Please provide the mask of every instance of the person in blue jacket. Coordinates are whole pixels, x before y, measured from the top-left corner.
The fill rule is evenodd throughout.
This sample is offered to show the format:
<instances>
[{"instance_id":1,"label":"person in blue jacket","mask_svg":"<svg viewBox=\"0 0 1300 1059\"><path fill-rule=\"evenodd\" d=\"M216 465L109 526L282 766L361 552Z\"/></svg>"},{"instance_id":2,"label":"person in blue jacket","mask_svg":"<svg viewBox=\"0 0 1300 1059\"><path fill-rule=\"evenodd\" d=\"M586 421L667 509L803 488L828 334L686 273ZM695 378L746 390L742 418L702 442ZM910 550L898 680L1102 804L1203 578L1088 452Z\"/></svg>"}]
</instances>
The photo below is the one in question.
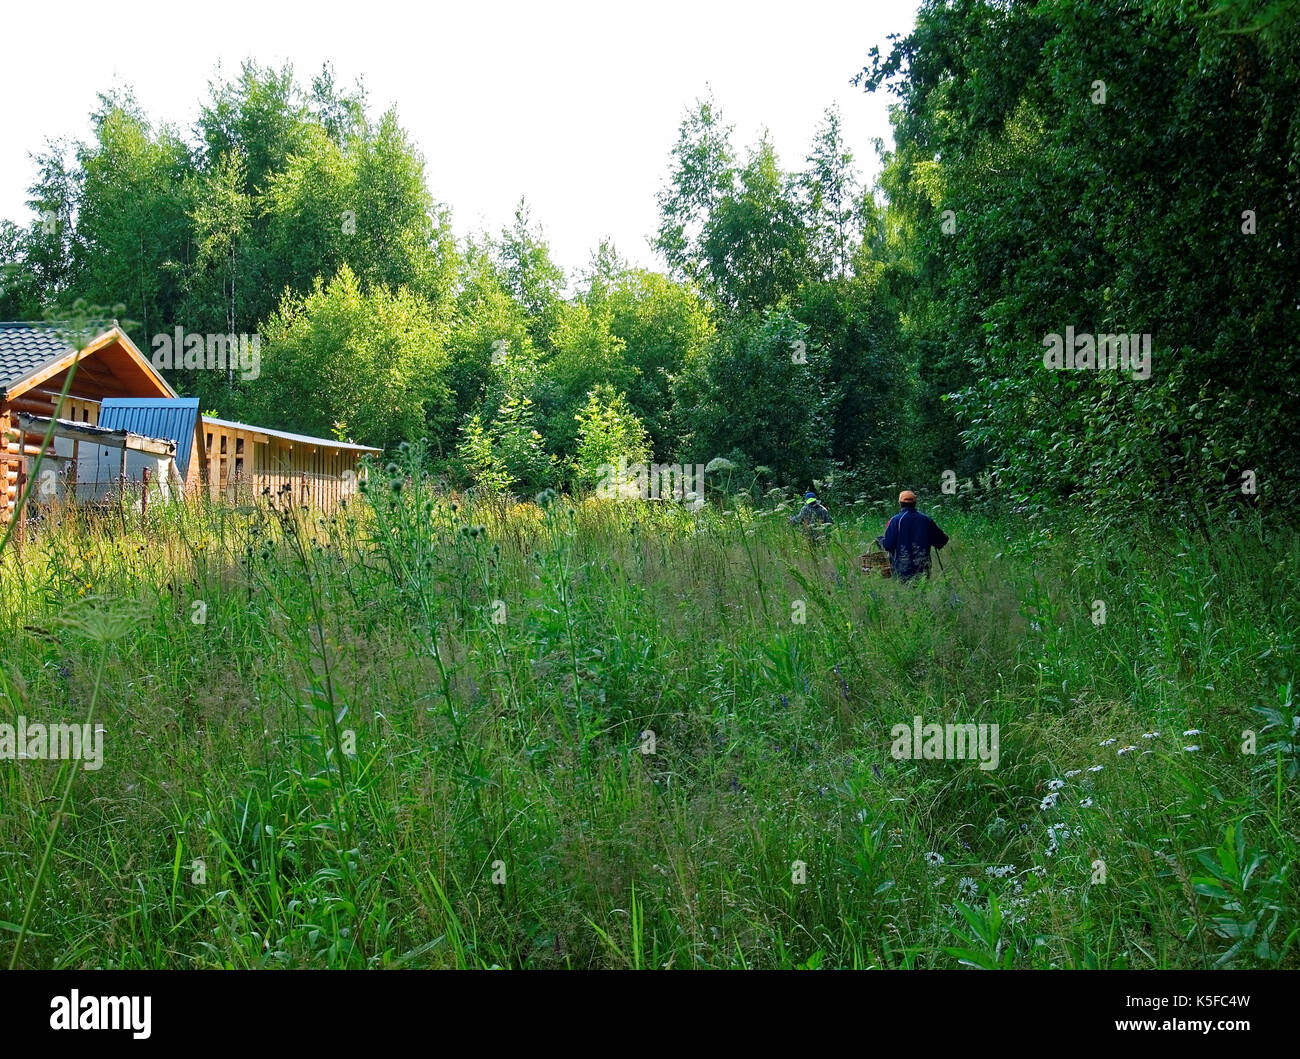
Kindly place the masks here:
<instances>
[{"instance_id":1,"label":"person in blue jacket","mask_svg":"<svg viewBox=\"0 0 1300 1059\"><path fill-rule=\"evenodd\" d=\"M903 490L899 496L900 512L889 520L884 535L876 540L890 556L890 562L894 575L901 581L907 581L923 574L928 578L931 571L930 549L943 549L950 539L930 517L916 510L916 495L910 490Z\"/></svg>"}]
</instances>

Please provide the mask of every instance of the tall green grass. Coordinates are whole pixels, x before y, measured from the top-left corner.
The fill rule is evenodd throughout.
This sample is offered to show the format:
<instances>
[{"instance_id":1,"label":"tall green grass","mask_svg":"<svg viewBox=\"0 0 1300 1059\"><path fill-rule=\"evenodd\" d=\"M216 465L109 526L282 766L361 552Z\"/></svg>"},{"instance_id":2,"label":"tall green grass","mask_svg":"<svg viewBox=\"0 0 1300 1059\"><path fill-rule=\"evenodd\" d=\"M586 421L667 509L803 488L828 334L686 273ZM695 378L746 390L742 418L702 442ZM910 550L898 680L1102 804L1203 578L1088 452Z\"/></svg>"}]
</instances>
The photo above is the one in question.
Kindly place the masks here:
<instances>
[{"instance_id":1,"label":"tall green grass","mask_svg":"<svg viewBox=\"0 0 1300 1059\"><path fill-rule=\"evenodd\" d=\"M104 768L93 772L45 761L0 761L0 959L8 963L31 905L16 964L31 967L1296 967L1297 956L1295 661L1300 612L1300 534L1237 528L1209 551L1178 535L1101 541L970 513L938 512L953 541L932 581L908 586L859 573L855 558L882 529L884 511L842 511L828 543L810 542L780 514L564 500L514 506L438 495L411 465L376 478L368 496L332 517L276 506L152 505L146 515L100 524L69 511L51 517L21 555L0 555L0 720L82 721L90 705L107 730ZM893 760L889 729L914 717L1000 725L1000 767L981 771L973 761Z\"/></svg>"}]
</instances>

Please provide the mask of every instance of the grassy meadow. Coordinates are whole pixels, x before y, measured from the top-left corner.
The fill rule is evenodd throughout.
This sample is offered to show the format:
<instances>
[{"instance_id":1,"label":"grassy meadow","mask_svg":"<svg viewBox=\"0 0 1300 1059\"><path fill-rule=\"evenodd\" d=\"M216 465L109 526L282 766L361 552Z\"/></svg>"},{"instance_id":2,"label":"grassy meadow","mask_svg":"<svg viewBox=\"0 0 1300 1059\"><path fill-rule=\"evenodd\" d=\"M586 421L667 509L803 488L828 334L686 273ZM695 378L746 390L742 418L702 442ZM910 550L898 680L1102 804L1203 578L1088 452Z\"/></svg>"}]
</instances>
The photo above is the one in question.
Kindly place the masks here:
<instances>
[{"instance_id":1,"label":"grassy meadow","mask_svg":"<svg viewBox=\"0 0 1300 1059\"><path fill-rule=\"evenodd\" d=\"M833 508L838 521L825 545L812 542L777 512L542 498L543 504L476 504L439 493L418 475L378 476L369 493L333 518L277 506L165 505L91 522L64 512L0 555L0 723L93 721L106 729L102 768L52 761L0 760L0 965L54 968L256 967L573 968L1297 967L1297 755L1293 685L1300 614L1300 535L1239 524L1208 548L1174 527L1117 540L1033 527L1021 518L925 503L953 539L932 582L905 586L856 569L891 509L863 504ZM914 719L999 725L999 765L891 757L891 728Z\"/></svg>"}]
</instances>

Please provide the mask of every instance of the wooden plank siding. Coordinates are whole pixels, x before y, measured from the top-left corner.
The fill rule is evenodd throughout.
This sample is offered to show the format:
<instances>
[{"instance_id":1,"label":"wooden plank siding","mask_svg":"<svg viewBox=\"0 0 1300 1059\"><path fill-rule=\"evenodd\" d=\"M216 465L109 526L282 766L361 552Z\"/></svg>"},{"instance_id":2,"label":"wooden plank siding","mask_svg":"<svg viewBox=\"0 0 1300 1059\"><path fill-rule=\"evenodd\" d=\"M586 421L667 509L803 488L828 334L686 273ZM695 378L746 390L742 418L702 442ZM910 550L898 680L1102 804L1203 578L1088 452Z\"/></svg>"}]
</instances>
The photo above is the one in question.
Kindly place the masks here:
<instances>
[{"instance_id":1,"label":"wooden plank siding","mask_svg":"<svg viewBox=\"0 0 1300 1059\"><path fill-rule=\"evenodd\" d=\"M342 499L355 494L362 452L355 447L345 447L326 439L277 436L277 432L248 425L215 420L205 417L203 428L208 459L208 481L212 496L236 502L246 502L259 497L274 499L287 495L295 505L304 505L327 511L334 509Z\"/></svg>"}]
</instances>

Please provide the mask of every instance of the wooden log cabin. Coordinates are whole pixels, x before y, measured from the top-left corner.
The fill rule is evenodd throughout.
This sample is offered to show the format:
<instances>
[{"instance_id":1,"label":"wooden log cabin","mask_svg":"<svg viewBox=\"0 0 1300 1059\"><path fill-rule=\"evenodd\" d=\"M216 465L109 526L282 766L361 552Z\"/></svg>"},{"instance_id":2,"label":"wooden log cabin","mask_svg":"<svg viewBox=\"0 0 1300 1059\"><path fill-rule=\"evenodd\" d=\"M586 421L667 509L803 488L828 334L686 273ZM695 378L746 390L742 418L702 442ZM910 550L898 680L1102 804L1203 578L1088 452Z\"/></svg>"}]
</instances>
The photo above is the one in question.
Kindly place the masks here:
<instances>
[{"instance_id":1,"label":"wooden log cabin","mask_svg":"<svg viewBox=\"0 0 1300 1059\"><path fill-rule=\"evenodd\" d=\"M78 349L57 327L45 323L0 323L0 526L12 517L16 501L20 468L29 471L43 438L18 429L18 413L98 426L102 415L115 431L175 442L177 471L188 492L208 491L213 497L231 499L276 496L284 489L295 503L327 510L352 493L364 471L361 456L381 453L378 449L198 415L197 398L181 399L114 321ZM73 377L67 395L59 402L70 371Z\"/></svg>"}]
</instances>

